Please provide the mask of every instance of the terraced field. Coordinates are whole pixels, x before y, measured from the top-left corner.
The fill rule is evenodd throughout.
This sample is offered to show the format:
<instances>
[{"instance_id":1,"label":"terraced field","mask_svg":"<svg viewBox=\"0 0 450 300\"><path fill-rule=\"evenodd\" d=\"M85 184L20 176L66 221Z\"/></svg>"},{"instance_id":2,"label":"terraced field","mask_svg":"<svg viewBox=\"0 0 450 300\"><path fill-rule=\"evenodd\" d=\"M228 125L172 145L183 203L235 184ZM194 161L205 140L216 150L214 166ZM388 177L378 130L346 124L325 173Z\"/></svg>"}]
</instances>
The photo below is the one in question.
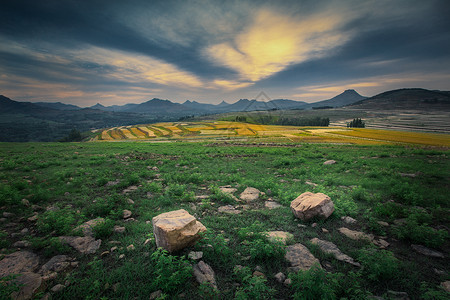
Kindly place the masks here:
<instances>
[{"instance_id":1,"label":"terraced field","mask_svg":"<svg viewBox=\"0 0 450 300\"><path fill-rule=\"evenodd\" d=\"M142 141L183 140L187 141L230 140L266 142L315 143L333 143L370 145L375 144L413 144L444 147L450 147L450 134L398 131L390 130L337 127L305 127L251 124L238 122L216 121L208 122L174 122L110 128L99 132L91 141L122 141L131 140Z\"/></svg>"}]
</instances>

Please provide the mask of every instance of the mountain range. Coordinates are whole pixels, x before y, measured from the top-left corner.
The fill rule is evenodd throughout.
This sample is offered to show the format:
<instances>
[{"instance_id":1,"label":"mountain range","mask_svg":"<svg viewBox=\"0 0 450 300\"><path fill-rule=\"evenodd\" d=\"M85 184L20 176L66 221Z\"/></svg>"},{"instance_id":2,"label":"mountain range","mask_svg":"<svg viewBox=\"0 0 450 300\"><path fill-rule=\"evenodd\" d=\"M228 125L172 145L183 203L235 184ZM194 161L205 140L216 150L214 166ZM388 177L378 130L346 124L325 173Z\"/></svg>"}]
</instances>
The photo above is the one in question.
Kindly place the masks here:
<instances>
[{"instance_id":1,"label":"mountain range","mask_svg":"<svg viewBox=\"0 0 450 300\"><path fill-rule=\"evenodd\" d=\"M64 137L74 128L83 131L99 128L169 121L175 121L188 116L193 116L263 110L305 110L323 108L361 109L367 111L373 110L402 109L428 109L450 111L450 91L434 91L415 88L417 89L402 89L385 92L369 98L360 95L354 90L347 90L333 98L313 103L283 99L276 99L268 101L241 99L231 104L224 101L217 105L201 103L188 100L183 103L176 103L166 100L155 98L143 103L137 104L131 103L123 105L104 106L99 104L86 108L82 108L71 104L43 102L19 102L0 95L0 141L52 141Z\"/></svg>"}]
</instances>

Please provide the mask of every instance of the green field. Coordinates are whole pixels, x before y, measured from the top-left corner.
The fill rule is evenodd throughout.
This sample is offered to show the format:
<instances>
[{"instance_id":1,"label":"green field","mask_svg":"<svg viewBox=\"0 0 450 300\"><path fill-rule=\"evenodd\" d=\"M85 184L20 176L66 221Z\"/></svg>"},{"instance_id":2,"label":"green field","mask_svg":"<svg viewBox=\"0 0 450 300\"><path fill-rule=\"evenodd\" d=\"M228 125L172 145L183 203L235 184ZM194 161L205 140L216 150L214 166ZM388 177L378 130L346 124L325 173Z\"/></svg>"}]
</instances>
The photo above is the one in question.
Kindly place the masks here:
<instances>
[{"instance_id":1,"label":"green field","mask_svg":"<svg viewBox=\"0 0 450 300\"><path fill-rule=\"evenodd\" d=\"M48 293L54 299L148 299L152 292L162 290L161 299L365 299L372 295L389 299L388 291L406 292L411 299L448 299L448 294L440 288L440 282L450 280L449 198L450 190L450 151L446 149L409 145L367 145L259 143L254 139L250 144L230 141L149 143L145 142L34 143L0 143L0 205L2 213L9 212L0 221L0 259L18 249L12 245L18 241L28 241L26 249L40 256L40 266L56 255L65 254L79 262L58 273L57 277L46 280L36 292L35 298L39 299ZM194 215L208 230L203 239L194 246L172 255L158 251L153 237L151 220L156 215L181 208ZM287 244L302 243L319 259L322 269L289 274L284 244L269 241L264 233L276 230L292 233L293 237ZM326 193L335 204L335 211L328 219L303 222L295 218L289 208L290 202L306 191ZM58 236L76 235L75 227L98 216L106 220L94 228L95 237L103 241L95 254L83 255L59 241ZM191 250L203 252L203 260L215 270L218 292L206 285L199 285L192 276L193 261L186 256ZM362 265L358 267L337 260L310 242L315 237L332 242ZM247 187L254 187L265 193L259 200L248 204L236 201L218 189L225 184L237 188L236 197ZM366 240L353 241L338 231L341 226L371 234L390 243L385 250ZM443 253L444 258L427 257L414 251L411 244L419 244ZM15 286L4 278L0 283L0 297L6 299ZM279 271L292 279L290 286L276 281L274 277ZM239 214L219 213L218 208L225 205L233 205ZM131 210L135 222L123 222L123 209ZM264 205L269 198L281 204L281 208L269 209ZM165 134L183 134L183 129L166 126ZM67 286L61 291L52 293L51 288L58 283ZM342 219L346 215L358 220L355 224L346 224ZM126 227L125 233L113 233L115 225ZM251 276L255 269L263 273L266 277ZM326 160L335 160L337 164L323 165ZM161 135L154 126L148 131ZM196 126L193 130L212 130ZM126 250L132 243L135 250Z\"/></svg>"}]
</instances>

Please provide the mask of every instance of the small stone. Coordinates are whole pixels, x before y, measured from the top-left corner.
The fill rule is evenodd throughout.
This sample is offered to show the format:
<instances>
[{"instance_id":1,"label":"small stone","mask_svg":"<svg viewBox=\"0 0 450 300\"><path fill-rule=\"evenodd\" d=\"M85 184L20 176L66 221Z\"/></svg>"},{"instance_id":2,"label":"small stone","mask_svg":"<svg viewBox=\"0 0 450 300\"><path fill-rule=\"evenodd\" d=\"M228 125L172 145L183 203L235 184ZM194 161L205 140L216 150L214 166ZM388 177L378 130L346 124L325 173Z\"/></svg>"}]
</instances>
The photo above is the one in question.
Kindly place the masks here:
<instances>
[{"instance_id":1,"label":"small stone","mask_svg":"<svg viewBox=\"0 0 450 300\"><path fill-rule=\"evenodd\" d=\"M266 278L265 274L259 271L254 271L252 275L254 277L259 277Z\"/></svg>"},{"instance_id":2,"label":"small stone","mask_svg":"<svg viewBox=\"0 0 450 300\"><path fill-rule=\"evenodd\" d=\"M318 224L315 222L311 224L312 229L313 228L317 227Z\"/></svg>"},{"instance_id":3,"label":"small stone","mask_svg":"<svg viewBox=\"0 0 450 300\"><path fill-rule=\"evenodd\" d=\"M319 186L318 185L318 184L308 181L306 181L305 184L309 185L313 187Z\"/></svg>"},{"instance_id":4,"label":"small stone","mask_svg":"<svg viewBox=\"0 0 450 300\"><path fill-rule=\"evenodd\" d=\"M266 232L268 236L268 240L274 242L279 241L284 244L286 244L288 240L293 240L294 237L292 233L281 231L268 231L270 232Z\"/></svg>"},{"instance_id":5,"label":"small stone","mask_svg":"<svg viewBox=\"0 0 450 300\"><path fill-rule=\"evenodd\" d=\"M102 257L106 256L111 252L107 251L105 251L101 253L100 256Z\"/></svg>"},{"instance_id":6,"label":"small stone","mask_svg":"<svg viewBox=\"0 0 450 300\"><path fill-rule=\"evenodd\" d=\"M31 243L27 241L18 241L14 243L13 246L13 247L20 248L25 248L30 247Z\"/></svg>"},{"instance_id":7,"label":"small stone","mask_svg":"<svg viewBox=\"0 0 450 300\"><path fill-rule=\"evenodd\" d=\"M82 231L84 236L88 236L93 237L94 235L93 228L98 225L106 221L102 218L97 218L88 221L80 225L73 230L78 231Z\"/></svg>"},{"instance_id":8,"label":"small stone","mask_svg":"<svg viewBox=\"0 0 450 300\"><path fill-rule=\"evenodd\" d=\"M83 254L92 254L96 252L100 247L102 240L100 239L96 240L92 237L88 236L82 237L64 236L61 236L58 238L62 241L61 242L69 244L70 246L74 248L78 251Z\"/></svg>"},{"instance_id":9,"label":"small stone","mask_svg":"<svg viewBox=\"0 0 450 300\"><path fill-rule=\"evenodd\" d=\"M161 298L162 292L161 290L157 290L157 291L151 293L149 297L150 300L154 300L159 298L160 296Z\"/></svg>"},{"instance_id":10,"label":"small stone","mask_svg":"<svg viewBox=\"0 0 450 300\"><path fill-rule=\"evenodd\" d=\"M367 240L371 242L373 241L374 237L372 234L367 234L362 232L354 231L344 227L342 227L338 229L339 231L340 232L349 238L355 240Z\"/></svg>"},{"instance_id":11,"label":"small stone","mask_svg":"<svg viewBox=\"0 0 450 300\"><path fill-rule=\"evenodd\" d=\"M123 254L119 255L119 259L123 259L125 256L126 255Z\"/></svg>"},{"instance_id":12,"label":"small stone","mask_svg":"<svg viewBox=\"0 0 450 300\"><path fill-rule=\"evenodd\" d=\"M24 199L21 200L21 202L23 205L28 207L29 205L30 207L30 203L29 200L28 200L24 198Z\"/></svg>"},{"instance_id":13,"label":"small stone","mask_svg":"<svg viewBox=\"0 0 450 300\"><path fill-rule=\"evenodd\" d=\"M123 210L123 219L126 219L131 217L132 213L130 210Z\"/></svg>"},{"instance_id":14,"label":"small stone","mask_svg":"<svg viewBox=\"0 0 450 300\"><path fill-rule=\"evenodd\" d=\"M144 243L144 245L146 245L152 241L154 239L149 239L151 238L147 239L146 239Z\"/></svg>"},{"instance_id":15,"label":"small stone","mask_svg":"<svg viewBox=\"0 0 450 300\"><path fill-rule=\"evenodd\" d=\"M336 164L336 161L334 160L328 160L324 162L323 165L329 165Z\"/></svg>"},{"instance_id":16,"label":"small stone","mask_svg":"<svg viewBox=\"0 0 450 300\"><path fill-rule=\"evenodd\" d=\"M342 220L345 222L343 223L349 224L353 224L358 223L356 222L358 221L353 218L348 216L345 216L341 217L341 221Z\"/></svg>"},{"instance_id":17,"label":"small stone","mask_svg":"<svg viewBox=\"0 0 450 300\"><path fill-rule=\"evenodd\" d=\"M127 250L130 251L135 250L135 246L133 244L129 244L131 245L127 246Z\"/></svg>"},{"instance_id":18,"label":"small stone","mask_svg":"<svg viewBox=\"0 0 450 300\"><path fill-rule=\"evenodd\" d=\"M265 208L271 209L275 209L281 207L283 206L278 203L274 201L265 201Z\"/></svg>"},{"instance_id":19,"label":"small stone","mask_svg":"<svg viewBox=\"0 0 450 300\"><path fill-rule=\"evenodd\" d=\"M124 233L126 229L124 228L126 227L120 227L122 226L115 225L113 230L115 234L116 233Z\"/></svg>"},{"instance_id":20,"label":"small stone","mask_svg":"<svg viewBox=\"0 0 450 300\"><path fill-rule=\"evenodd\" d=\"M450 293L450 281L445 281L441 283L440 286L448 293Z\"/></svg>"},{"instance_id":21,"label":"small stone","mask_svg":"<svg viewBox=\"0 0 450 300\"><path fill-rule=\"evenodd\" d=\"M197 282L201 284L206 283L210 284L213 288L217 289L216 281L215 278L215 274L211 267L203 261L200 261L200 262L194 265L193 270L194 275L197 281Z\"/></svg>"},{"instance_id":22,"label":"small stone","mask_svg":"<svg viewBox=\"0 0 450 300\"><path fill-rule=\"evenodd\" d=\"M234 208L234 206L230 205L226 205L218 208L218 212L221 213L234 214L238 214L242 212Z\"/></svg>"},{"instance_id":23,"label":"small stone","mask_svg":"<svg viewBox=\"0 0 450 300\"><path fill-rule=\"evenodd\" d=\"M325 233L329 233L329 232L326 228L322 228L322 232Z\"/></svg>"},{"instance_id":24,"label":"small stone","mask_svg":"<svg viewBox=\"0 0 450 300\"><path fill-rule=\"evenodd\" d=\"M412 249L421 254L426 256L438 258L444 258L444 255L440 252L433 250L421 245L417 245L413 244L411 246Z\"/></svg>"},{"instance_id":25,"label":"small stone","mask_svg":"<svg viewBox=\"0 0 450 300\"><path fill-rule=\"evenodd\" d=\"M229 185L225 186L222 186L218 188L222 191L221 192L228 194L232 194L230 195L234 194L237 190L236 188L233 188Z\"/></svg>"},{"instance_id":26,"label":"small stone","mask_svg":"<svg viewBox=\"0 0 450 300\"><path fill-rule=\"evenodd\" d=\"M203 256L203 252L201 251L194 252L196 251L192 251L188 254L188 258L195 260L198 260L202 258Z\"/></svg>"},{"instance_id":27,"label":"small stone","mask_svg":"<svg viewBox=\"0 0 450 300\"><path fill-rule=\"evenodd\" d=\"M137 219L131 217L123 220L123 221L127 223L130 222L135 222L136 220Z\"/></svg>"},{"instance_id":28,"label":"small stone","mask_svg":"<svg viewBox=\"0 0 450 300\"><path fill-rule=\"evenodd\" d=\"M292 280L289 278L287 278L283 283L286 287L290 286L292 284Z\"/></svg>"},{"instance_id":29,"label":"small stone","mask_svg":"<svg viewBox=\"0 0 450 300\"><path fill-rule=\"evenodd\" d=\"M307 228L307 226L303 224L297 224L297 227L302 228Z\"/></svg>"},{"instance_id":30,"label":"small stone","mask_svg":"<svg viewBox=\"0 0 450 300\"><path fill-rule=\"evenodd\" d=\"M275 276L274 276L277 281L277 282L282 283L285 281L286 277L282 272L277 273Z\"/></svg>"},{"instance_id":31,"label":"small stone","mask_svg":"<svg viewBox=\"0 0 450 300\"><path fill-rule=\"evenodd\" d=\"M259 199L260 194L261 192L257 189L252 187L248 187L240 194L239 198L244 201L251 202Z\"/></svg>"},{"instance_id":32,"label":"small stone","mask_svg":"<svg viewBox=\"0 0 450 300\"><path fill-rule=\"evenodd\" d=\"M299 243L286 247L286 253L285 258L291 265L290 270L296 272L299 270L303 270L305 271L310 269L313 265L317 265L320 269L320 263L318 259L314 257L310 251L302 244Z\"/></svg>"},{"instance_id":33,"label":"small stone","mask_svg":"<svg viewBox=\"0 0 450 300\"><path fill-rule=\"evenodd\" d=\"M65 191L64 196L70 196L70 193L68 192L66 192Z\"/></svg>"},{"instance_id":34,"label":"small stone","mask_svg":"<svg viewBox=\"0 0 450 300\"><path fill-rule=\"evenodd\" d=\"M3 217L8 218L15 216L15 214L13 213L7 212L3 212Z\"/></svg>"},{"instance_id":35,"label":"small stone","mask_svg":"<svg viewBox=\"0 0 450 300\"><path fill-rule=\"evenodd\" d=\"M56 284L58 285L53 286L51 289L52 292L57 293L63 290L66 286L65 286L61 284Z\"/></svg>"},{"instance_id":36,"label":"small stone","mask_svg":"<svg viewBox=\"0 0 450 300\"><path fill-rule=\"evenodd\" d=\"M117 250L119 248L116 246L112 247L111 246L110 252L113 252Z\"/></svg>"},{"instance_id":37,"label":"small stone","mask_svg":"<svg viewBox=\"0 0 450 300\"><path fill-rule=\"evenodd\" d=\"M127 199L127 203L130 204L135 204L135 203L132 199L128 198Z\"/></svg>"},{"instance_id":38,"label":"small stone","mask_svg":"<svg viewBox=\"0 0 450 300\"><path fill-rule=\"evenodd\" d=\"M29 233L29 229L27 228L22 229L20 232L22 235L28 234L26 233Z\"/></svg>"},{"instance_id":39,"label":"small stone","mask_svg":"<svg viewBox=\"0 0 450 300\"><path fill-rule=\"evenodd\" d=\"M333 243L328 241L317 239L319 238L314 238L310 240L313 245L318 245L321 250L325 253L333 255L337 260L349 263L355 266L360 267L360 264L356 262L349 256L341 252L339 248Z\"/></svg>"},{"instance_id":40,"label":"small stone","mask_svg":"<svg viewBox=\"0 0 450 300\"><path fill-rule=\"evenodd\" d=\"M383 249L387 248L390 244L386 241L382 239L377 239L379 240L375 240L372 242L380 248Z\"/></svg>"},{"instance_id":41,"label":"small stone","mask_svg":"<svg viewBox=\"0 0 450 300\"><path fill-rule=\"evenodd\" d=\"M387 227L389 226L389 223L382 221L377 221L378 224L382 226Z\"/></svg>"},{"instance_id":42,"label":"small stone","mask_svg":"<svg viewBox=\"0 0 450 300\"><path fill-rule=\"evenodd\" d=\"M72 262L70 263L72 268L73 266L74 268L78 266L79 264L79 262Z\"/></svg>"},{"instance_id":43,"label":"small stone","mask_svg":"<svg viewBox=\"0 0 450 300\"><path fill-rule=\"evenodd\" d=\"M55 280L57 278L58 274L55 272L51 272L53 273L50 273L46 275L42 276L42 280L44 281L48 281Z\"/></svg>"},{"instance_id":44,"label":"small stone","mask_svg":"<svg viewBox=\"0 0 450 300\"><path fill-rule=\"evenodd\" d=\"M27 220L31 222L37 221L38 217L38 214L37 214L33 215L33 216L28 218Z\"/></svg>"}]
</instances>

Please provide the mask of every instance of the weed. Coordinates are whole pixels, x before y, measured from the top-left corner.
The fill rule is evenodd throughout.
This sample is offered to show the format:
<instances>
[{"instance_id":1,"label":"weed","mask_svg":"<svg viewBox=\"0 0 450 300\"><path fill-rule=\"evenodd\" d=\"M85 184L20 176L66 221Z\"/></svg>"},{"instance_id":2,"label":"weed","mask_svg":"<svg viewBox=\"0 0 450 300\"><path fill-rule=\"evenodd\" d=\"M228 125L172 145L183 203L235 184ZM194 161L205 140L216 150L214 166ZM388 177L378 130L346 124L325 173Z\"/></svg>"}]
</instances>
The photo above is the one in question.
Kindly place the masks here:
<instances>
[{"instance_id":1,"label":"weed","mask_svg":"<svg viewBox=\"0 0 450 300\"><path fill-rule=\"evenodd\" d=\"M0 230L0 249L9 247L10 243L11 242L7 239L8 235L6 232Z\"/></svg>"},{"instance_id":2,"label":"weed","mask_svg":"<svg viewBox=\"0 0 450 300\"><path fill-rule=\"evenodd\" d=\"M166 292L169 292L177 289L183 285L187 279L189 279L192 275L192 267L187 260L173 256L168 254L168 252L160 248L152 254L150 258L154 265L154 280L152 284L155 289L160 289Z\"/></svg>"},{"instance_id":3,"label":"weed","mask_svg":"<svg viewBox=\"0 0 450 300\"><path fill-rule=\"evenodd\" d=\"M97 223L95 227L93 227L93 231L96 239L104 239L110 236L112 232L112 229L114 225L114 222L111 220L107 218L102 222Z\"/></svg>"},{"instance_id":4,"label":"weed","mask_svg":"<svg viewBox=\"0 0 450 300\"><path fill-rule=\"evenodd\" d=\"M20 286L15 279L16 278L21 275L9 275L4 277L0 277L0 299L12 299L11 295L13 292L17 292L20 288Z\"/></svg>"},{"instance_id":5,"label":"weed","mask_svg":"<svg viewBox=\"0 0 450 300\"><path fill-rule=\"evenodd\" d=\"M361 272L370 280L375 281L386 280L390 280L395 278L398 274L399 267L398 264L398 260L394 256L392 252L384 250L377 250L373 248L364 248L359 251L358 261L360 261L363 268Z\"/></svg>"},{"instance_id":6,"label":"weed","mask_svg":"<svg viewBox=\"0 0 450 300\"><path fill-rule=\"evenodd\" d=\"M293 298L296 299L312 300L319 299L330 300L337 299L338 290L340 286L340 282L343 276L342 274L338 273L334 274L328 273L324 270L316 265L305 271L300 270L298 273L291 273L289 277L292 281L291 288L294 292Z\"/></svg>"},{"instance_id":7,"label":"weed","mask_svg":"<svg viewBox=\"0 0 450 300\"><path fill-rule=\"evenodd\" d=\"M416 219L412 218L408 218L406 224L402 226L398 226L394 228L394 233L397 238L411 241L411 242L423 244L430 247L437 248L443 245L448 237L448 231L441 229L442 230L437 230L424 224L420 225Z\"/></svg>"},{"instance_id":8,"label":"weed","mask_svg":"<svg viewBox=\"0 0 450 300\"><path fill-rule=\"evenodd\" d=\"M56 234L61 235L66 234L70 232L75 221L75 212L70 209L59 209L47 211L40 216L37 223L37 227L40 232L46 233L50 233L54 230Z\"/></svg>"},{"instance_id":9,"label":"weed","mask_svg":"<svg viewBox=\"0 0 450 300\"><path fill-rule=\"evenodd\" d=\"M235 295L235 299L240 300L263 299L271 299L275 293L274 289L267 286L267 279L259 276L252 276L250 268L246 267L240 267L242 268L235 267L234 273L241 285L236 291Z\"/></svg>"}]
</instances>

